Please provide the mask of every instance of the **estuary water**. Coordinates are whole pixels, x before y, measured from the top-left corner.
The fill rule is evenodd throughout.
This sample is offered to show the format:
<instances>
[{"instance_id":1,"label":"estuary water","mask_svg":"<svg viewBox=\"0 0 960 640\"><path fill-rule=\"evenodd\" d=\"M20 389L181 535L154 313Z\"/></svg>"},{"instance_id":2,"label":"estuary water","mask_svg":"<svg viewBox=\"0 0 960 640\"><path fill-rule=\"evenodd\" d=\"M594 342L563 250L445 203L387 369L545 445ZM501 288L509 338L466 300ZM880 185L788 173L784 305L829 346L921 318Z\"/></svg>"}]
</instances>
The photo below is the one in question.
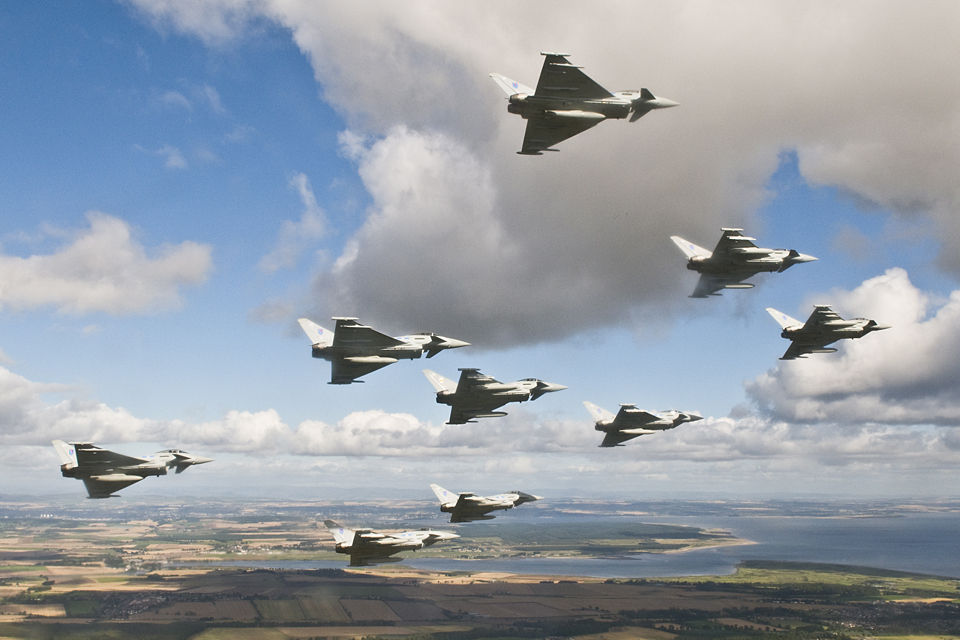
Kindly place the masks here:
<instances>
[{"instance_id":1,"label":"estuary water","mask_svg":"<svg viewBox=\"0 0 960 640\"><path fill-rule=\"evenodd\" d=\"M826 563L878 568L960 578L960 513L921 513L892 517L829 518L825 517L651 517L638 518L646 523L659 523L722 529L754 543L665 554L633 553L614 558L514 558L490 560L459 560L436 558L418 558L415 553L405 553L401 564L414 568L437 571L497 572L549 576L586 576L602 578L648 578L731 574L742 560L764 560ZM256 561L229 563L235 566L296 569L345 568L346 562L287 562Z\"/></svg>"}]
</instances>

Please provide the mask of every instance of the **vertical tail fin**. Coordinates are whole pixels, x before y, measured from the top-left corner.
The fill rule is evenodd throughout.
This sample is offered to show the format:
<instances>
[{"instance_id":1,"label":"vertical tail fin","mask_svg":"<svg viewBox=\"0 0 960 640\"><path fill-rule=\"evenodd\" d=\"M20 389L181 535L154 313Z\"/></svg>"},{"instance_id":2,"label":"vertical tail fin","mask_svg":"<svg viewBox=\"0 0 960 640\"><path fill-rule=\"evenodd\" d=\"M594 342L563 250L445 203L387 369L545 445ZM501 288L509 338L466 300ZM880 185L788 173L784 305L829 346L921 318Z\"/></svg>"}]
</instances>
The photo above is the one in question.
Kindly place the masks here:
<instances>
[{"instance_id":1,"label":"vertical tail fin","mask_svg":"<svg viewBox=\"0 0 960 640\"><path fill-rule=\"evenodd\" d=\"M75 448L62 440L55 440L51 442L54 445L59 457L61 461L61 465L66 465L70 468L76 468L79 464L76 455Z\"/></svg>"},{"instance_id":2,"label":"vertical tail fin","mask_svg":"<svg viewBox=\"0 0 960 640\"><path fill-rule=\"evenodd\" d=\"M311 340L312 344L325 347L333 345L334 333L307 319L302 318L297 321Z\"/></svg>"},{"instance_id":3,"label":"vertical tail fin","mask_svg":"<svg viewBox=\"0 0 960 640\"><path fill-rule=\"evenodd\" d=\"M704 248L694 244L678 236L671 236L671 240L683 251L688 258L698 257L703 257L708 258L712 256L712 252Z\"/></svg>"},{"instance_id":4,"label":"vertical tail fin","mask_svg":"<svg viewBox=\"0 0 960 640\"><path fill-rule=\"evenodd\" d=\"M452 506L456 504L459 498L459 494L453 493L448 491L436 484L429 485L443 506Z\"/></svg>"},{"instance_id":5,"label":"vertical tail fin","mask_svg":"<svg viewBox=\"0 0 960 640\"><path fill-rule=\"evenodd\" d=\"M582 402L597 423L609 423L616 419L614 414L594 404L587 401Z\"/></svg>"},{"instance_id":6,"label":"vertical tail fin","mask_svg":"<svg viewBox=\"0 0 960 640\"><path fill-rule=\"evenodd\" d=\"M354 531L343 527L334 521L325 519L324 524L332 534L337 544L347 546L352 546L355 533Z\"/></svg>"},{"instance_id":7,"label":"vertical tail fin","mask_svg":"<svg viewBox=\"0 0 960 640\"><path fill-rule=\"evenodd\" d=\"M457 382L444 377L429 369L424 369L423 372L434 387L437 392L441 392L445 391L452 392L456 391L458 384Z\"/></svg>"},{"instance_id":8,"label":"vertical tail fin","mask_svg":"<svg viewBox=\"0 0 960 640\"><path fill-rule=\"evenodd\" d=\"M519 94L533 95L535 90L498 73L489 73L490 77L501 87L508 96Z\"/></svg>"},{"instance_id":9,"label":"vertical tail fin","mask_svg":"<svg viewBox=\"0 0 960 640\"><path fill-rule=\"evenodd\" d=\"M768 313L778 322L783 329L790 327L805 324L787 315L772 308L767 308Z\"/></svg>"}]
</instances>

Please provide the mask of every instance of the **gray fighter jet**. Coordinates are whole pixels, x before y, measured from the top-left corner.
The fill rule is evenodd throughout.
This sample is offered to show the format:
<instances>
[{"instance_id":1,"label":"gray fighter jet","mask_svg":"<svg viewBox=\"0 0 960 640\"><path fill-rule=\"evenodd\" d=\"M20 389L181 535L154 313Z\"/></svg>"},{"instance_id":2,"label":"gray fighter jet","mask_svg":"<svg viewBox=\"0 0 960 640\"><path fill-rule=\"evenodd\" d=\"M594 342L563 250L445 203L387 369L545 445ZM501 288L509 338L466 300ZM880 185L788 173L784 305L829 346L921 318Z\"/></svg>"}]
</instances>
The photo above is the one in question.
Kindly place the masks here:
<instances>
[{"instance_id":1,"label":"gray fighter jet","mask_svg":"<svg viewBox=\"0 0 960 640\"><path fill-rule=\"evenodd\" d=\"M402 559L389 557L404 551L415 551L432 545L439 541L452 539L460 536L451 532L427 529L408 531L390 534L383 533L368 529L350 530L331 520L325 520L324 524L332 534L336 543L336 553L350 554L350 566L366 566L371 564L400 561Z\"/></svg>"},{"instance_id":2,"label":"gray fighter jet","mask_svg":"<svg viewBox=\"0 0 960 640\"><path fill-rule=\"evenodd\" d=\"M606 433L600 447L623 446L622 443L639 436L651 434L674 428L685 422L691 422L704 419L700 415L694 412L680 412L675 410L653 413L638 409L632 404L622 404L620 410L616 416L610 412L588 401L582 402L595 420L595 429Z\"/></svg>"},{"instance_id":3,"label":"gray fighter jet","mask_svg":"<svg viewBox=\"0 0 960 640\"><path fill-rule=\"evenodd\" d=\"M52 441L61 460L61 472L63 477L82 479L85 485L90 499L96 499L114 497L114 493L147 477L166 475L169 468L175 468L175 473L179 474L192 465L209 463L212 459L191 454L178 449L170 449L142 457L126 456L97 446L88 442L73 442L69 443L59 440Z\"/></svg>"},{"instance_id":4,"label":"gray fighter jet","mask_svg":"<svg viewBox=\"0 0 960 640\"><path fill-rule=\"evenodd\" d=\"M476 418L499 417L506 416L506 412L493 411L510 402L522 402L528 400L535 400L546 393L562 390L567 386L549 383L533 378L529 378L511 383L502 383L489 376L482 375L477 368L460 368L461 375L458 384L428 369L422 370L437 392L437 402L451 406L451 413L448 424L464 424Z\"/></svg>"},{"instance_id":5,"label":"gray fighter jet","mask_svg":"<svg viewBox=\"0 0 960 640\"><path fill-rule=\"evenodd\" d=\"M441 505L440 510L445 513L451 513L450 523L459 523L495 519L494 515L488 515L491 511L511 509L516 506L541 499L541 497L517 491L486 497L477 496L472 493L456 493L450 492L435 484L429 485L440 501Z\"/></svg>"},{"instance_id":6,"label":"gray fighter jet","mask_svg":"<svg viewBox=\"0 0 960 640\"><path fill-rule=\"evenodd\" d=\"M752 242L756 239L742 235L742 229L724 228L722 235L713 253L678 236L671 236L672 241L688 256L687 268L701 274L691 298L704 298L710 295L721 295L716 292L722 289L747 289L755 286L743 281L761 272L781 272L796 264L816 261L817 258L792 250L759 248Z\"/></svg>"},{"instance_id":7,"label":"gray fighter jet","mask_svg":"<svg viewBox=\"0 0 960 640\"><path fill-rule=\"evenodd\" d=\"M331 361L331 384L352 384L358 378L402 359L418 359L426 352L427 358L431 358L442 350L466 346L470 343L429 333L417 333L396 338L385 335L357 322L357 318L335 317L336 324L333 333L310 320L301 318L297 320L312 342L312 357Z\"/></svg>"},{"instance_id":8,"label":"gray fighter jet","mask_svg":"<svg viewBox=\"0 0 960 640\"><path fill-rule=\"evenodd\" d=\"M551 147L592 127L609 118L622 119L630 116L630 122L634 122L651 110L678 106L677 102L655 96L647 89L611 92L602 87L566 59L567 54L541 52L545 58L536 91L497 73L489 74L509 97L508 112L521 115L527 122L522 148L518 153L524 155L542 155L542 151L557 151Z\"/></svg>"},{"instance_id":9,"label":"gray fighter jet","mask_svg":"<svg viewBox=\"0 0 960 640\"><path fill-rule=\"evenodd\" d=\"M801 358L810 353L832 353L838 350L834 348L824 348L828 345L845 338L853 339L862 337L871 332L891 328L873 321L863 318L844 320L827 305L815 305L815 309L807 321L803 323L772 308L767 308L768 313L782 326L782 337L793 341L780 360L789 360Z\"/></svg>"}]
</instances>

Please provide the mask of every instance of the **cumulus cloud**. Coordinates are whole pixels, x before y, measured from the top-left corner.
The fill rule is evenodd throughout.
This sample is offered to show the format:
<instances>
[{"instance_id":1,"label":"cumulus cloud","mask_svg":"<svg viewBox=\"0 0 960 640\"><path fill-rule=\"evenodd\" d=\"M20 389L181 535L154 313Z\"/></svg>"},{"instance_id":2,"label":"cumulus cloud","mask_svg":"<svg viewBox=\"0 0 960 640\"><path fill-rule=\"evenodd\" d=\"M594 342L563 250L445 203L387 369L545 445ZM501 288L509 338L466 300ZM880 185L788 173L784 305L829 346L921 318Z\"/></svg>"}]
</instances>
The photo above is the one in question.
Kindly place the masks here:
<instances>
[{"instance_id":1,"label":"cumulus cloud","mask_svg":"<svg viewBox=\"0 0 960 640\"><path fill-rule=\"evenodd\" d=\"M960 6L930 2L916 8L897 3L640 3L602 2L587 13L575 3L525 4L374 3L362 5L270 0L137 0L133 3L158 24L218 43L244 35L246 25L267 19L285 27L310 61L326 100L342 114L358 138L375 137L356 158L375 205L334 268L317 276L314 306L341 304L369 309L390 326L420 324L425 308L440 325L454 324L464 339L504 344L554 339L593 326L641 324L636 319L668 315L683 295L678 257L667 239L673 233L710 243L721 226L745 226L770 195L765 189L784 149L795 149L802 174L814 184L830 185L909 219L931 219L944 246L941 265L960 273L960 185L955 168L960 165L960 86L940 80L953 72L949 62L960 54ZM486 74L495 70L534 86L540 69L539 48L569 51L591 76L610 89L646 87L683 103L680 108L646 116L636 124L609 122L560 145L562 152L539 158L516 157L525 124L506 112L502 95ZM409 264L425 257L430 266L425 287ZM493 308L502 322L488 322L495 285L507 282ZM431 213L410 205L430 199Z\"/></svg>"},{"instance_id":2,"label":"cumulus cloud","mask_svg":"<svg viewBox=\"0 0 960 640\"><path fill-rule=\"evenodd\" d=\"M32 382L0 366L0 476L54 467L57 458L48 443L53 439L94 441L134 456L144 452L123 447L121 443L150 442L162 447L177 446L205 455L246 454L243 463L220 460L216 477L236 479L232 490L250 494L260 491L254 476L269 484L279 477L310 478L311 485L335 477L350 477L352 486L409 486L422 484L424 477L455 477L459 483L488 484L491 476L503 482L515 480L576 494L603 480L602 491L617 492L616 486L675 488L691 489L701 486L704 474L711 476L711 486L758 491L757 478L764 480L761 492L796 488L798 479L806 490L832 490L850 476L897 477L901 492L909 479L920 492L929 493L931 478L955 479L955 469L960 460L960 438L954 428L792 423L751 414L738 418L709 418L650 436L643 436L618 449L598 449L601 436L586 420L544 420L518 407L505 418L464 425L436 425L407 414L391 414L376 410L352 412L334 425L308 420L291 429L275 410L229 411L221 419L199 423L151 420L134 416L129 411L76 397L81 390L67 385Z\"/></svg>"},{"instance_id":3,"label":"cumulus cloud","mask_svg":"<svg viewBox=\"0 0 960 640\"><path fill-rule=\"evenodd\" d=\"M298 222L288 220L283 223L273 249L261 259L258 265L261 270L267 273L273 273L282 268L293 269L302 253L325 234L326 224L324 213L318 205L308 178L302 172L291 179L290 185L298 190L304 209Z\"/></svg>"},{"instance_id":4,"label":"cumulus cloud","mask_svg":"<svg viewBox=\"0 0 960 640\"><path fill-rule=\"evenodd\" d=\"M477 424L456 425L423 423L410 414L390 414L377 410L351 413L335 425L311 421L300 423L290 441L289 452L302 455L345 456L369 455L393 457L412 457L477 456L525 451L534 452L568 452L581 450L592 443L591 432L583 429L583 423L575 421L538 421L532 415L521 410L515 410L506 417Z\"/></svg>"},{"instance_id":5,"label":"cumulus cloud","mask_svg":"<svg viewBox=\"0 0 960 640\"><path fill-rule=\"evenodd\" d=\"M802 360L784 362L746 385L746 390L765 415L793 422L829 422L851 424L863 423L960 425L960 294L955 290L944 302L914 287L904 269L892 268L882 275L868 280L852 291L833 290L819 302L830 302L843 317L868 317L893 328L855 340L845 340L838 344L839 353L827 356L811 356Z\"/></svg>"},{"instance_id":6,"label":"cumulus cloud","mask_svg":"<svg viewBox=\"0 0 960 640\"><path fill-rule=\"evenodd\" d=\"M0 306L16 310L52 306L65 313L105 312L118 315L151 312L175 308L180 305L180 286L197 285L205 281L212 267L211 246L188 241L175 245L164 245L148 250L133 238L128 224L122 220L99 212L87 213L89 228L68 233L70 242L52 254L23 257L0 254Z\"/></svg>"}]
</instances>

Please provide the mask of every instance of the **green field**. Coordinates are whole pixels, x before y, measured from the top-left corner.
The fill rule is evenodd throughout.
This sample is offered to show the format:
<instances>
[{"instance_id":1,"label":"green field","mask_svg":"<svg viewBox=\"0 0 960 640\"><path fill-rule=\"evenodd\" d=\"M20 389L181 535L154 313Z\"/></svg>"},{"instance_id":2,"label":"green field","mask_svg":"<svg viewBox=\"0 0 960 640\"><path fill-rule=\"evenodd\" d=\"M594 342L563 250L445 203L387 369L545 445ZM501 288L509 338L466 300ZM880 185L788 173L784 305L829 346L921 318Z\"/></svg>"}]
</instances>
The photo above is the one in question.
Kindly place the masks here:
<instances>
[{"instance_id":1,"label":"green field","mask_svg":"<svg viewBox=\"0 0 960 640\"><path fill-rule=\"evenodd\" d=\"M897 571L842 565L761 561L746 561L739 566L734 574L729 576L707 576L663 579L673 582L725 584L730 585L750 585L756 589L777 589L813 594L826 592L825 586L848 588L850 596L879 600L928 598L960 599L960 580ZM832 589L839 593L843 589Z\"/></svg>"}]
</instances>

